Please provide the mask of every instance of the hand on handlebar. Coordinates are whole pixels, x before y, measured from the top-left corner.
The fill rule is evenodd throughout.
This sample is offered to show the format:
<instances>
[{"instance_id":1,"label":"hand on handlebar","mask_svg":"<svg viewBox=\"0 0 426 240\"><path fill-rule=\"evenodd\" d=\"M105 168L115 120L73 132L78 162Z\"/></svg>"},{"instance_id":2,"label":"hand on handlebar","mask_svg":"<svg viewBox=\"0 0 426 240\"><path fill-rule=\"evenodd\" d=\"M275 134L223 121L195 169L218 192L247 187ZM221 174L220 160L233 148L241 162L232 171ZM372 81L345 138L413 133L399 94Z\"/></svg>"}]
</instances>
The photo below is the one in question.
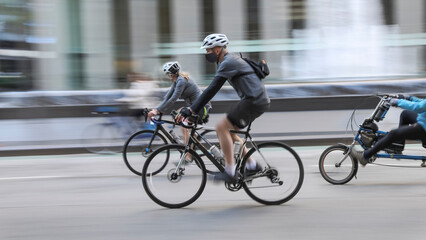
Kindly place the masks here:
<instances>
[{"instance_id":1,"label":"hand on handlebar","mask_svg":"<svg viewBox=\"0 0 426 240\"><path fill-rule=\"evenodd\" d=\"M393 98L389 100L389 104L392 106L397 107L398 105L398 103L399 99Z\"/></svg>"},{"instance_id":2,"label":"hand on handlebar","mask_svg":"<svg viewBox=\"0 0 426 240\"><path fill-rule=\"evenodd\" d=\"M148 119L150 119L154 116L160 113L159 112L157 109L152 109L148 114Z\"/></svg>"},{"instance_id":3,"label":"hand on handlebar","mask_svg":"<svg viewBox=\"0 0 426 240\"><path fill-rule=\"evenodd\" d=\"M411 96L409 95L397 94L397 98L400 99L410 100L411 98Z\"/></svg>"},{"instance_id":4,"label":"hand on handlebar","mask_svg":"<svg viewBox=\"0 0 426 240\"><path fill-rule=\"evenodd\" d=\"M191 116L192 116L192 112L190 108L182 108L179 113L176 117L175 119L177 123L180 123L185 119Z\"/></svg>"}]
</instances>

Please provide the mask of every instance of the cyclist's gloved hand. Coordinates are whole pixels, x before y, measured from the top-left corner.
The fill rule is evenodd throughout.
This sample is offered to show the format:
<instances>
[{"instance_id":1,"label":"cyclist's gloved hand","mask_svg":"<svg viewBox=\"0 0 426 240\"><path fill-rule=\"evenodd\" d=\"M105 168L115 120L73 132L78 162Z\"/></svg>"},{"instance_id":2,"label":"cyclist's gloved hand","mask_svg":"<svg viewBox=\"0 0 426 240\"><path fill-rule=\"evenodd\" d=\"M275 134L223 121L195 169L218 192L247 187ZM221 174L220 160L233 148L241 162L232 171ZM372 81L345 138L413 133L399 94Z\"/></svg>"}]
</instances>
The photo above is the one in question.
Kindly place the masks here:
<instances>
[{"instance_id":1,"label":"cyclist's gloved hand","mask_svg":"<svg viewBox=\"0 0 426 240\"><path fill-rule=\"evenodd\" d=\"M402 99L409 100L411 99L411 96L409 95L398 94L397 97L398 95L398 99Z\"/></svg>"},{"instance_id":2,"label":"cyclist's gloved hand","mask_svg":"<svg viewBox=\"0 0 426 240\"><path fill-rule=\"evenodd\" d=\"M176 119L175 117L177 123L180 123L185 119L192 115L192 111L188 108L182 108L179 113L176 117Z\"/></svg>"},{"instance_id":3,"label":"cyclist's gloved hand","mask_svg":"<svg viewBox=\"0 0 426 240\"><path fill-rule=\"evenodd\" d=\"M186 118L192 115L192 113L190 109L188 108L182 108L179 114L183 117Z\"/></svg>"},{"instance_id":4,"label":"cyclist's gloved hand","mask_svg":"<svg viewBox=\"0 0 426 240\"><path fill-rule=\"evenodd\" d=\"M399 99L393 98L392 99L391 98L389 102L391 106L397 107L398 105L398 103Z\"/></svg>"}]
</instances>

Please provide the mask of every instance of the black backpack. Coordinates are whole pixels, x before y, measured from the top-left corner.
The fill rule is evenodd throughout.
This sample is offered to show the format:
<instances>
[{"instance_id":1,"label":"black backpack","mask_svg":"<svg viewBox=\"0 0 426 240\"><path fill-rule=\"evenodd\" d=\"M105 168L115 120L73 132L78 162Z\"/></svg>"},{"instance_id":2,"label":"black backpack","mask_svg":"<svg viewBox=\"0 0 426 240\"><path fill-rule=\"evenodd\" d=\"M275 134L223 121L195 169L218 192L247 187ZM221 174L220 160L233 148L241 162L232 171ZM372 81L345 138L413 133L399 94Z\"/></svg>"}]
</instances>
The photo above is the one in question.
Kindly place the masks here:
<instances>
[{"instance_id":1,"label":"black backpack","mask_svg":"<svg viewBox=\"0 0 426 240\"><path fill-rule=\"evenodd\" d=\"M242 57L241 52L240 54L242 59L244 60L252 67L254 71L260 79L263 79L270 74L269 68L265 60L261 60L257 62L249 58L246 58Z\"/></svg>"}]
</instances>

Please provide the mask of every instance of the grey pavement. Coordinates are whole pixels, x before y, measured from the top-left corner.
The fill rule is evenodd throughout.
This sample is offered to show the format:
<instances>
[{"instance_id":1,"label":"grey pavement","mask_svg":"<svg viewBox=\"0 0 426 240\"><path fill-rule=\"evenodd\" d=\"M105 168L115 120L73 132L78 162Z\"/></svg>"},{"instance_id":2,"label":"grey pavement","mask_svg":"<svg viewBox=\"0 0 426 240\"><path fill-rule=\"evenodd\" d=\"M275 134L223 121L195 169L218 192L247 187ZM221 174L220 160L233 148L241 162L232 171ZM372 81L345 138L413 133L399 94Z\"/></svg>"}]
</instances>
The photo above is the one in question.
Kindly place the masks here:
<instances>
[{"instance_id":1,"label":"grey pavement","mask_svg":"<svg viewBox=\"0 0 426 240\"><path fill-rule=\"evenodd\" d=\"M360 169L357 178L345 185L335 186L328 183L320 176L317 165L319 156L326 146L295 147L305 165L305 181L299 194L287 203L277 206L264 206L250 199L243 190L231 193L222 186L208 182L205 191L195 203L183 209L166 209L153 202L144 192L140 178L126 169L120 154L112 155L93 155L89 154L7 157L0 158L0 239L171 239L346 239L423 239L426 209L426 173L424 168L403 168L372 165ZM418 154L425 154L426 150L418 144L407 146L407 153ZM414 167L418 167L421 162L388 160L389 163ZM387 163L385 159L377 163Z\"/></svg>"}]
</instances>

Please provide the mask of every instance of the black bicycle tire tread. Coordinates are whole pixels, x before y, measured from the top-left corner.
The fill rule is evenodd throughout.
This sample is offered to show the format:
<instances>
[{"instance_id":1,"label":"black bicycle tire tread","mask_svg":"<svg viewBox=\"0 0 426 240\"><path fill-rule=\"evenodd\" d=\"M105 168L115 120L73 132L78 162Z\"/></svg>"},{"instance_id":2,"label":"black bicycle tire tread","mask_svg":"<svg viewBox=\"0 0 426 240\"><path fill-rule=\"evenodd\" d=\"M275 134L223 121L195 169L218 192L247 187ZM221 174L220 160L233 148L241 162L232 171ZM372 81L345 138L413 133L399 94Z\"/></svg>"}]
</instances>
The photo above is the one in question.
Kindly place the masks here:
<instances>
[{"instance_id":1,"label":"black bicycle tire tread","mask_svg":"<svg viewBox=\"0 0 426 240\"><path fill-rule=\"evenodd\" d=\"M346 177L346 178L339 181L336 181L332 179L325 173L324 166L324 159L332 150L333 149L339 149L344 150L342 151L348 150L348 146L337 144L338 145L333 145L325 149L322 153L319 160L319 165L318 163L320 173L323 178L328 182L334 185L342 185L347 183L352 180L354 176L356 176L358 169L358 162L353 160L351 156L347 156L350 157L353 164L352 169L352 173Z\"/></svg>"}]
</instances>

